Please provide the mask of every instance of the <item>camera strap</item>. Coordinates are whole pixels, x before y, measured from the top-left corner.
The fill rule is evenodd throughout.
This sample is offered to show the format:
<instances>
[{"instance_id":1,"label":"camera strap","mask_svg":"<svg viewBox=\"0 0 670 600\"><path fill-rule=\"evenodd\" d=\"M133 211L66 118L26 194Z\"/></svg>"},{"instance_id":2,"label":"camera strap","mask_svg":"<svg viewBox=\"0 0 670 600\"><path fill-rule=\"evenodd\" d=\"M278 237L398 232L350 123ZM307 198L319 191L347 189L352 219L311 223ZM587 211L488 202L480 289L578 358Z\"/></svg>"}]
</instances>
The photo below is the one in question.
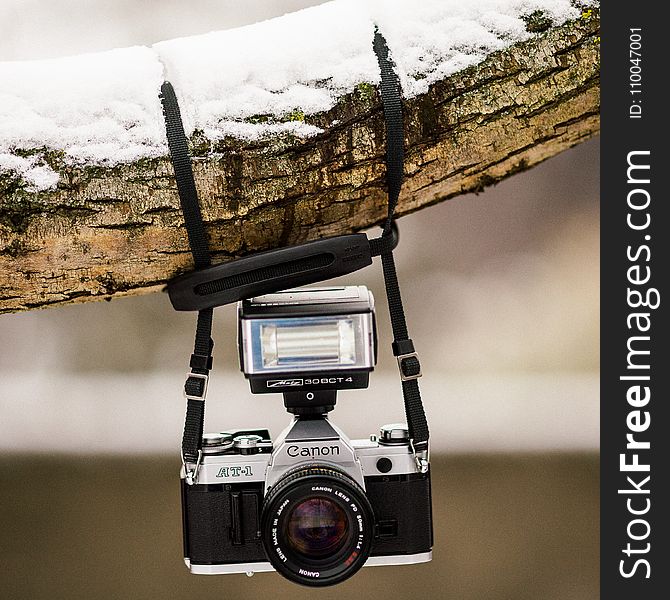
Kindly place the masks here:
<instances>
[{"instance_id":1,"label":"camera strap","mask_svg":"<svg viewBox=\"0 0 670 600\"><path fill-rule=\"evenodd\" d=\"M394 340L392 346L393 352L397 360L401 379L404 403L411 445L419 468L423 473L428 470L429 431L418 383L418 379L421 375L421 366L412 340L409 336L393 254L394 245L388 244L380 249L387 300ZM386 126L386 176L389 202L387 219L383 226L381 241L389 240L393 237L394 215L400 193L404 175L404 132L400 81L394 67L386 40L376 28L373 44L373 48L378 60L381 76L381 83L380 87Z\"/></svg>"},{"instance_id":2,"label":"camera strap","mask_svg":"<svg viewBox=\"0 0 670 600\"><path fill-rule=\"evenodd\" d=\"M211 266L210 253L194 180L191 160L177 99L173 87L168 81L161 86L161 100L165 119L167 138L191 251L196 271ZM214 344L211 335L212 329L213 307L198 311L194 347L190 362L190 370L184 386L184 395L187 401L187 405L181 453L187 481L191 484L195 482L202 456L202 443L205 401L209 375L212 365L212 352Z\"/></svg>"},{"instance_id":3,"label":"camera strap","mask_svg":"<svg viewBox=\"0 0 670 600\"><path fill-rule=\"evenodd\" d=\"M407 327L393 254L398 238L394 217L404 175L404 133L400 82L391 59L386 41L376 28L373 45L381 73L381 92L386 128L386 175L389 201L388 210L381 237L368 240L364 234L338 236L271 252L277 258L273 263L269 252L263 255L262 268L257 265L253 255L220 265L211 266L211 259L192 169L192 164L175 91L169 81L162 84L160 96L164 113L168 144L195 270L169 282L168 289L172 303L179 310L198 310L194 348L184 389L187 405L181 453L187 484L195 483L202 457L202 442L205 400L212 361L213 342L211 338L213 308L251 296L320 281L357 270L370 264L373 256L381 256L388 305L394 340L392 349L398 363L411 445L419 468L423 472L428 471L428 449L429 431L417 380L421 375L421 366ZM317 251L335 257L328 268L316 265L314 259ZM359 261L350 261L352 248L358 253ZM213 291L208 301L201 300L208 288ZM338 252L347 254L347 261L337 260Z\"/></svg>"}]
</instances>

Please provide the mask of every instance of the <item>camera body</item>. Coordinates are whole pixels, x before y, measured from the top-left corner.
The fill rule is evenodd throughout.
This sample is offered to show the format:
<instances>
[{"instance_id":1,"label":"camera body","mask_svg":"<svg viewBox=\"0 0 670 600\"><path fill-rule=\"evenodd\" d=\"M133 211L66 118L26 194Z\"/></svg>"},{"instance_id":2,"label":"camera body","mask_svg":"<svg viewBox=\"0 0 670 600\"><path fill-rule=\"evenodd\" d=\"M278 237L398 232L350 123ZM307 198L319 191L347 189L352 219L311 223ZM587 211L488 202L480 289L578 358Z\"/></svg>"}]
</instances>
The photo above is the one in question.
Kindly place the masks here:
<instances>
[{"instance_id":1,"label":"camera body","mask_svg":"<svg viewBox=\"0 0 670 600\"><path fill-rule=\"evenodd\" d=\"M242 300L238 307L240 364L253 393L281 392L292 421L273 444L267 429L238 430L204 435L195 474L182 469L182 500L185 562L193 574L250 573L275 570L290 580L309 586L332 585L348 578L364 565L391 565L431 561L433 543L430 478L427 456L415 453L406 424L383 425L379 435L363 440L351 440L327 418L335 406L338 389L366 388L376 361L374 298L365 286L340 287L295 289Z\"/></svg>"},{"instance_id":2,"label":"camera body","mask_svg":"<svg viewBox=\"0 0 670 600\"><path fill-rule=\"evenodd\" d=\"M329 585L347 577L363 565L390 565L420 563L431 560L433 543L431 505L430 472L421 472L411 451L406 426L402 424L383 426L379 435L362 440L349 440L327 417L307 418L297 416L273 445L267 430L239 430L204 436L203 457L196 485L186 485L182 472L182 499L185 561L191 572L198 574L248 573L278 569L289 579L309 585ZM302 503L309 510L315 496L337 513L346 524L351 541L327 559L313 559L309 554L322 548L323 531L298 530L298 545L291 543L292 527L289 512ZM304 537L311 546L308 553L301 545Z\"/></svg>"}]
</instances>

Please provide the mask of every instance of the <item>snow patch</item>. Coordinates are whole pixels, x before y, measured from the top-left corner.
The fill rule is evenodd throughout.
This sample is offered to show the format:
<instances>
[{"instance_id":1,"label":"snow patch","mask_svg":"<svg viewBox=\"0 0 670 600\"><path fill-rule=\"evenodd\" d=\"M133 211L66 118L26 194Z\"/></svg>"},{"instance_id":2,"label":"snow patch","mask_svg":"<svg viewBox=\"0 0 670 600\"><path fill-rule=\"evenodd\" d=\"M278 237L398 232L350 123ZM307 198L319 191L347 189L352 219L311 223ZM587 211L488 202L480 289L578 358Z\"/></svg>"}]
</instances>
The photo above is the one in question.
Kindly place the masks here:
<instances>
[{"instance_id":1,"label":"snow patch","mask_svg":"<svg viewBox=\"0 0 670 600\"><path fill-rule=\"evenodd\" d=\"M12 161L7 157L16 157L15 150L44 148L63 151L66 162L73 163L114 164L165 154L165 135L158 91L163 80L163 69L154 52L147 47L135 47L54 60L0 63L0 171L12 171L21 175L26 182L38 189L47 189L55 185L59 177L45 164Z\"/></svg>"},{"instance_id":2,"label":"snow patch","mask_svg":"<svg viewBox=\"0 0 670 600\"><path fill-rule=\"evenodd\" d=\"M568 0L436 0L417 2L409 2L405 0L367 0L372 19L376 22L386 38L402 84L404 96L409 98L427 92L431 84L465 68L483 61L487 55L534 36L526 30L526 22L524 18L538 11L550 19L553 25L561 24L569 19L579 17L580 11Z\"/></svg>"},{"instance_id":3,"label":"snow patch","mask_svg":"<svg viewBox=\"0 0 670 600\"><path fill-rule=\"evenodd\" d=\"M153 46L166 66L166 75L177 91L187 132L200 128L208 138L217 139L231 130L231 124L260 116L270 116L280 120L299 108L305 115L314 114L331 108L340 96L352 91L358 83L379 81L377 62L371 46L375 26L359 1L339 0L281 17L236 29L158 43ZM268 131L265 123L249 123L240 129L249 135L264 135ZM294 123L292 127L295 133L313 133L308 124Z\"/></svg>"},{"instance_id":4,"label":"snow patch","mask_svg":"<svg viewBox=\"0 0 670 600\"><path fill-rule=\"evenodd\" d=\"M242 28L158 43L151 48L136 47L63 59L0 63L0 170L19 174L33 189L48 189L56 185L59 176L38 157L23 158L15 151L39 148L62 151L67 164L111 165L168 154L158 92L165 76L175 86L188 136L198 129L213 141L229 136L251 140L284 133L300 136L317 135L321 130L309 123L309 116L332 108L340 96L352 92L359 83L379 83L377 60L371 47L375 23L385 35L400 76L404 95L410 97L426 92L432 83L484 59L490 53L532 36L527 30L524 18L538 10L556 25L580 14L569 0L380 0L338 0ZM301 118L290 118L297 110Z\"/></svg>"},{"instance_id":5,"label":"snow patch","mask_svg":"<svg viewBox=\"0 0 670 600\"><path fill-rule=\"evenodd\" d=\"M56 186L59 180L59 175L52 169L47 164L43 163L41 155L35 155L28 157L23 157L8 153L0 152L0 174L4 171L16 176L20 176L27 184L27 188L31 191L41 191L50 189Z\"/></svg>"}]
</instances>

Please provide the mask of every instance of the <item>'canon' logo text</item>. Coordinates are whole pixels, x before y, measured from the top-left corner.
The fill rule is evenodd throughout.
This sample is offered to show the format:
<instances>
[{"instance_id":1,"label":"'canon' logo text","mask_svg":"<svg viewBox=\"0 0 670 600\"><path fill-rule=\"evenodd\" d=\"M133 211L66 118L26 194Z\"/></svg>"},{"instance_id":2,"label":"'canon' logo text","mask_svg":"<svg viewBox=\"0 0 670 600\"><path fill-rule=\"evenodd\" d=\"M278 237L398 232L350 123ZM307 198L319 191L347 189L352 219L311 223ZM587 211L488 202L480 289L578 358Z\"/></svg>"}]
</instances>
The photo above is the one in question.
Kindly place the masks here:
<instances>
[{"instance_id":1,"label":"'canon' logo text","mask_svg":"<svg viewBox=\"0 0 670 600\"><path fill-rule=\"evenodd\" d=\"M287 449L288 456L293 457L310 457L339 456L340 452L340 448L336 445L324 446L301 447L297 445L290 445Z\"/></svg>"},{"instance_id":2,"label":"'canon' logo text","mask_svg":"<svg viewBox=\"0 0 670 600\"><path fill-rule=\"evenodd\" d=\"M320 573L315 571L308 571L303 569L299 569L299 574L310 577L317 578L320 576Z\"/></svg>"}]
</instances>

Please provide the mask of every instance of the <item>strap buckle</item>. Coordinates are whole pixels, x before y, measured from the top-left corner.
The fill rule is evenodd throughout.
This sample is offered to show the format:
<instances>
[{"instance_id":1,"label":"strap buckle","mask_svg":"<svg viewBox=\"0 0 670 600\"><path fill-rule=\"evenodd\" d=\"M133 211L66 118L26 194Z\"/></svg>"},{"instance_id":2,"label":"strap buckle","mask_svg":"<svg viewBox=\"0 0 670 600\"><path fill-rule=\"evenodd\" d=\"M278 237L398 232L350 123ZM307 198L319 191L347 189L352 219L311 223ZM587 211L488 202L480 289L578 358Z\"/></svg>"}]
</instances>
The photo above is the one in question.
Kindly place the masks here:
<instances>
[{"instance_id":1,"label":"strap buckle","mask_svg":"<svg viewBox=\"0 0 670 600\"><path fill-rule=\"evenodd\" d=\"M189 372L184 386L184 397L188 400L192 400L205 401L208 385L209 376L205 374L201 374L192 372ZM191 380L202 381L200 389L197 393L189 393L189 381Z\"/></svg>"},{"instance_id":2,"label":"strap buckle","mask_svg":"<svg viewBox=\"0 0 670 600\"><path fill-rule=\"evenodd\" d=\"M184 470L186 483L190 486L195 484L197 480L199 469L201 464L202 456L202 450L198 450L198 456L195 464L186 462L183 452L181 453L182 463Z\"/></svg>"},{"instance_id":3,"label":"strap buckle","mask_svg":"<svg viewBox=\"0 0 670 600\"><path fill-rule=\"evenodd\" d=\"M413 438L409 440L409 445L414 456L417 468L420 473L427 473L429 469L429 447L427 442L423 442L426 447L424 450L417 450L415 447Z\"/></svg>"},{"instance_id":4,"label":"strap buckle","mask_svg":"<svg viewBox=\"0 0 670 600\"><path fill-rule=\"evenodd\" d=\"M397 361L400 374L401 381L408 381L415 380L422 376L421 367L417 352L411 352L409 353L401 354L396 356ZM408 360L414 358L416 361L418 368L417 373L407 373L403 365L403 362Z\"/></svg>"}]
</instances>

